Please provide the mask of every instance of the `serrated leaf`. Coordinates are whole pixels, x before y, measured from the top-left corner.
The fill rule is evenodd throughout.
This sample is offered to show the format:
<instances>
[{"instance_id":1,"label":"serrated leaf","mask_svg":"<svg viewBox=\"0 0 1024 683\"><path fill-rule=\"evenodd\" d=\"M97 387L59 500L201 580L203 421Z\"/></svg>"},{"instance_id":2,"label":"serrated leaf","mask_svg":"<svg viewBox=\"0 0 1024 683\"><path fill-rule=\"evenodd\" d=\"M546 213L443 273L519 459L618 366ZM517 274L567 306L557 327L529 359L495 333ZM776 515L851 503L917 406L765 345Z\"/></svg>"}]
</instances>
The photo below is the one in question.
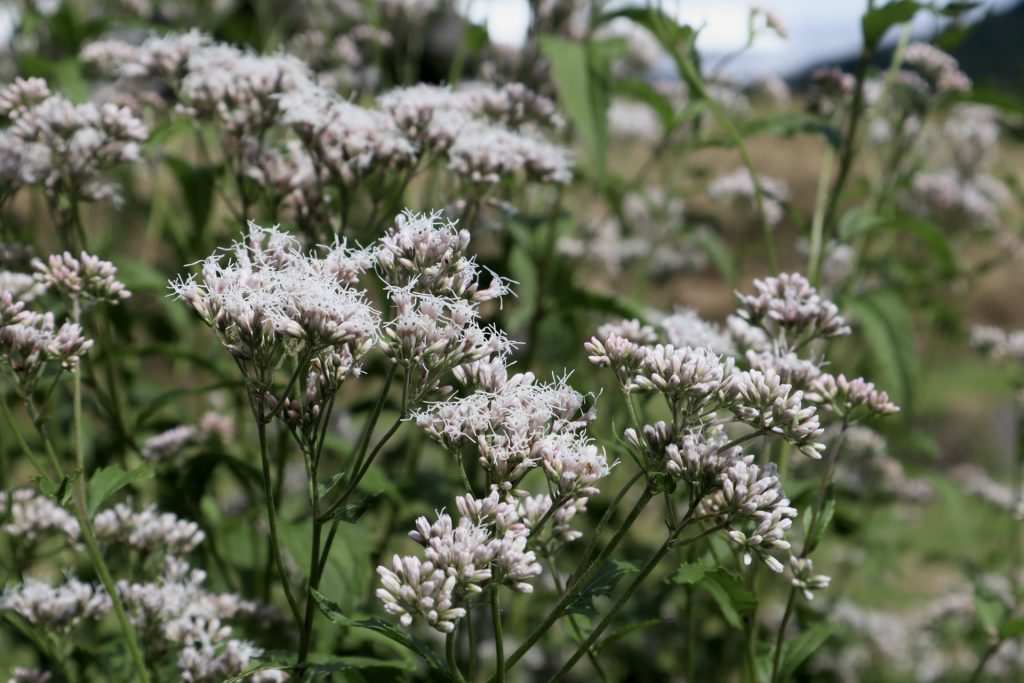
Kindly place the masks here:
<instances>
[{"instance_id":1,"label":"serrated leaf","mask_svg":"<svg viewBox=\"0 0 1024 683\"><path fill-rule=\"evenodd\" d=\"M113 465L97 470L90 479L88 485L88 514L92 518L105 500L120 489L136 481L152 478L155 472L150 465L146 464L127 471L117 465Z\"/></svg>"},{"instance_id":2,"label":"serrated leaf","mask_svg":"<svg viewBox=\"0 0 1024 683\"><path fill-rule=\"evenodd\" d=\"M836 626L832 623L817 623L795 637L788 640L783 645L778 676L778 681L786 681L795 673L799 666L813 654L834 633Z\"/></svg>"},{"instance_id":3,"label":"serrated leaf","mask_svg":"<svg viewBox=\"0 0 1024 683\"><path fill-rule=\"evenodd\" d=\"M586 585L574 601L566 608L565 612L594 616L599 613L594 603L594 598L611 595L621 578L627 574L636 572L637 568L630 563L622 561L607 561Z\"/></svg>"},{"instance_id":4,"label":"serrated leaf","mask_svg":"<svg viewBox=\"0 0 1024 683\"><path fill-rule=\"evenodd\" d=\"M696 562L692 563L685 563L680 566L676 572L670 579L672 583L684 585L691 585L700 581L707 574L707 567L701 562Z\"/></svg>"},{"instance_id":5,"label":"serrated leaf","mask_svg":"<svg viewBox=\"0 0 1024 683\"><path fill-rule=\"evenodd\" d=\"M336 603L331 601L318 591L312 590L313 596L323 614L333 623L340 626L369 630L380 634L392 641L420 656L432 669L441 673L451 681L452 677L445 663L438 658L427 644L415 638L408 633L387 622L377 619L356 620L345 615Z\"/></svg>"}]
</instances>

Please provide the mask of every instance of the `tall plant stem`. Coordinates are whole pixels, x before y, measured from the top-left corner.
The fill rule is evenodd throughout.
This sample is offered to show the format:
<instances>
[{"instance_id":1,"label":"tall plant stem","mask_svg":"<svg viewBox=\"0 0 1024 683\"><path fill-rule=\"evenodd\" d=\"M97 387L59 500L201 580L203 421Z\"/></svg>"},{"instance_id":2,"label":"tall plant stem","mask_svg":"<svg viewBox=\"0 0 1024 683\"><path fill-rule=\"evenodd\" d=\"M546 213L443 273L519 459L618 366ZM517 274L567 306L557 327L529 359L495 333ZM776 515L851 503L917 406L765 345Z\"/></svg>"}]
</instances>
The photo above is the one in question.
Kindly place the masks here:
<instances>
[{"instance_id":1,"label":"tall plant stem","mask_svg":"<svg viewBox=\"0 0 1024 683\"><path fill-rule=\"evenodd\" d=\"M635 505L607 545L588 567L578 578L567 586L567 591L543 621L506 660L504 668L509 669L527 653L532 647L550 628L574 601L611 555L624 538L643 510L658 491L653 485L648 484Z\"/></svg>"},{"instance_id":2,"label":"tall plant stem","mask_svg":"<svg viewBox=\"0 0 1024 683\"><path fill-rule=\"evenodd\" d=\"M696 95L706 103L713 116L726 132L733 142L751 178L754 189L755 209L762 227L766 256L773 274L778 274L778 268L771 225L764 208L764 195L759 179L757 171L743 137L731 120L723 107L713 98L708 95L696 67L689 58L677 55L676 62L687 84L696 89Z\"/></svg>"},{"instance_id":3,"label":"tall plant stem","mask_svg":"<svg viewBox=\"0 0 1024 683\"><path fill-rule=\"evenodd\" d=\"M678 536L690 525L696 506L696 501L690 508L687 514L671 532L663 543L655 553L648 561L630 584L617 599L601 621L560 670L550 679L549 683L556 683L564 678L580 659L594 644L648 576L657 566L662 559L677 543ZM726 525L722 524L711 528L685 541L682 545L687 545L706 537Z\"/></svg>"},{"instance_id":4,"label":"tall plant stem","mask_svg":"<svg viewBox=\"0 0 1024 683\"><path fill-rule=\"evenodd\" d=\"M495 653L496 668L495 679L496 683L504 683L505 679L505 669L504 646L500 607L499 600L499 586L494 586L491 590L491 611L495 642Z\"/></svg>"},{"instance_id":5,"label":"tall plant stem","mask_svg":"<svg viewBox=\"0 0 1024 683\"><path fill-rule=\"evenodd\" d=\"M807 526L801 552L799 557L806 558L814 548L817 541L815 533L817 525L826 497L827 489L832 480L834 474L837 458L847 431L849 427L849 416L844 416L840 431L831 445L826 460L826 468L822 475L816 496L810 520ZM787 601L787 605L777 633L772 662L771 683L776 683L778 677L782 648L785 638L786 628L793 613L798 590L797 586L791 586Z\"/></svg>"},{"instance_id":6,"label":"tall plant stem","mask_svg":"<svg viewBox=\"0 0 1024 683\"><path fill-rule=\"evenodd\" d=\"M453 631L447 634L445 647L447 664L453 679L458 683L465 683L465 680L458 666L455 654L456 631Z\"/></svg>"},{"instance_id":7,"label":"tall plant stem","mask_svg":"<svg viewBox=\"0 0 1024 683\"><path fill-rule=\"evenodd\" d=\"M408 412L411 375L407 367L404 381L399 416L388 430L375 445L369 456L364 458L375 427L378 421L397 367L393 365L389 370L388 375L372 414L361 436L360 442L349 484L339 499L329 506L320 516L321 523L326 523L348 501L379 452L397 431ZM339 519L334 519L320 554L320 563L317 573L319 577L323 572L340 523Z\"/></svg>"},{"instance_id":8,"label":"tall plant stem","mask_svg":"<svg viewBox=\"0 0 1024 683\"><path fill-rule=\"evenodd\" d=\"M864 86L869 66L874 57L877 47L876 43L866 43L863 48L857 65L855 87L846 129L839 157L839 168L831 190L824 215L824 225L830 226L830 230L835 230L834 223L840 197L847 181L856 153L856 141L858 126L864 110ZM868 5L869 12L873 7L874 0L869 0Z\"/></svg>"},{"instance_id":9,"label":"tall plant stem","mask_svg":"<svg viewBox=\"0 0 1024 683\"><path fill-rule=\"evenodd\" d=\"M811 231L810 258L808 268L808 273L812 283L815 287L819 286L821 266L824 259L825 244L823 238L826 206L828 201L829 183L832 175L835 157L833 146L829 145L824 148L818 181L814 211L812 219Z\"/></svg>"},{"instance_id":10,"label":"tall plant stem","mask_svg":"<svg viewBox=\"0 0 1024 683\"><path fill-rule=\"evenodd\" d=\"M259 444L264 492L270 535L271 549L287 602L297 625L303 625L303 617L293 593L284 564L283 555L281 549L277 524L275 499L268 450L266 430L267 422L265 416L265 402L262 393L258 397L253 397Z\"/></svg>"}]
</instances>

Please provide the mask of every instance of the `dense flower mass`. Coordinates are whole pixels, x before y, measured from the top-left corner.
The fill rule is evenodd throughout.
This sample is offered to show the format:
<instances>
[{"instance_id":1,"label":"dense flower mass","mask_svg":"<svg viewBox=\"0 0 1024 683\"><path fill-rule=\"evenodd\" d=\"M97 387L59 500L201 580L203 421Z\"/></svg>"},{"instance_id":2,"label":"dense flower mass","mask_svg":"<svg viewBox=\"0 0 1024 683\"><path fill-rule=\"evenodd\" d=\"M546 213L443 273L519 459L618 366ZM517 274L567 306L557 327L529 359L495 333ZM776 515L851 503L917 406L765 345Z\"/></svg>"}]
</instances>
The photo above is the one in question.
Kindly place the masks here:
<instances>
[{"instance_id":1,"label":"dense flower mass","mask_svg":"<svg viewBox=\"0 0 1024 683\"><path fill-rule=\"evenodd\" d=\"M0 627L0 679L20 683L116 681L483 680L889 681L1018 680L1023 669L1024 339L1006 265L1021 255L1020 109L982 54L1004 40L945 52L969 27L993 36L1013 25L980 16L968 3L870 2L856 32L863 55L854 68L816 67L800 84L775 76L766 60L750 82L735 81L738 68L791 38L785 12L757 5L696 27L656 3L530 0L519 45L494 42L510 25L491 3L420 0L297 2L47 0L5 6L3 50L12 66L0 89ZM725 21L743 38L729 53L708 59L705 41ZM945 29L934 46L915 39L915 26L934 17ZM994 368L963 358L968 320L971 344Z\"/></svg>"},{"instance_id":2,"label":"dense flower mass","mask_svg":"<svg viewBox=\"0 0 1024 683\"><path fill-rule=\"evenodd\" d=\"M420 617L439 632L450 633L466 614L465 603L466 596L503 586L521 593L532 593L533 587L529 581L540 575L542 570L534 552L527 549L527 541L540 529L523 523L521 503L495 486L487 497L479 499L469 493L457 499L458 524L447 514L440 514L433 524L425 516L416 519L416 529L409 536L424 547L424 560L411 556L394 556L391 568L382 565L376 569L382 586L376 592L388 613L398 617L405 626L411 625L414 617Z\"/></svg>"}]
</instances>

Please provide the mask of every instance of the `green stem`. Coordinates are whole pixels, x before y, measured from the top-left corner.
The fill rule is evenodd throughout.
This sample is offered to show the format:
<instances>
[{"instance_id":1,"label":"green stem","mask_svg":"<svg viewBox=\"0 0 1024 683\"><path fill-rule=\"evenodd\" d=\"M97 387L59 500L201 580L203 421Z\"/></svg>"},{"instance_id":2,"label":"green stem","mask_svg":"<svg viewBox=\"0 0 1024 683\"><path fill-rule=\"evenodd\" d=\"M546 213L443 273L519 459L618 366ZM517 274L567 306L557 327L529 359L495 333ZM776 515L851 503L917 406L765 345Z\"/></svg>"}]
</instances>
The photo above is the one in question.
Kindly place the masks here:
<instances>
[{"instance_id":1,"label":"green stem","mask_svg":"<svg viewBox=\"0 0 1024 683\"><path fill-rule=\"evenodd\" d=\"M835 153L832 145L827 145L824 150L820 169L811 229L811 238L808 273L813 285L817 287L820 281L820 271L822 262L824 258L824 242L823 238L824 226L824 215L827 202L829 183L834 165Z\"/></svg>"},{"instance_id":2,"label":"green stem","mask_svg":"<svg viewBox=\"0 0 1024 683\"><path fill-rule=\"evenodd\" d=\"M1000 639L991 644L980 659L969 680L968 683L977 683L980 681L986 666L990 660L996 653L1004 641Z\"/></svg>"},{"instance_id":3,"label":"green stem","mask_svg":"<svg viewBox=\"0 0 1024 683\"><path fill-rule=\"evenodd\" d=\"M712 114L732 140L743 163L750 175L754 190L755 209L762 226L766 256L773 274L777 274L778 270L771 224L764 209L764 197L756 168L742 135L730 119L724 108L706 92L700 75L692 62L689 58L677 55L677 64L687 84L694 88L698 98L704 100Z\"/></svg>"},{"instance_id":4,"label":"green stem","mask_svg":"<svg viewBox=\"0 0 1024 683\"><path fill-rule=\"evenodd\" d=\"M849 416L844 416L840 431L831 445L827 457L826 468L822 475L810 520L806 529L803 545L799 557L804 558L808 556L816 543L815 530L826 496L827 489L834 475L837 457L849 425ZM785 638L786 628L793 613L793 609L798 590L796 586L791 586L787 600L787 607L779 626L774 649L772 671L770 679L771 683L775 683L778 676L782 648Z\"/></svg>"},{"instance_id":5,"label":"green stem","mask_svg":"<svg viewBox=\"0 0 1024 683\"><path fill-rule=\"evenodd\" d=\"M778 676L779 668L781 660L782 645L784 641L785 628L790 620L796 601L797 591L791 589L787 601L783 617L780 626L773 655L772 670L770 681L776 683Z\"/></svg>"},{"instance_id":6,"label":"green stem","mask_svg":"<svg viewBox=\"0 0 1024 683\"><path fill-rule=\"evenodd\" d=\"M457 631L454 630L447 634L445 647L447 664L453 678L459 683L465 683L465 680L458 666L455 655L455 635Z\"/></svg>"},{"instance_id":7,"label":"green stem","mask_svg":"<svg viewBox=\"0 0 1024 683\"><path fill-rule=\"evenodd\" d=\"M285 566L281 549L277 524L275 500L267 445L264 392L253 398L259 444L264 492L270 535L271 549L288 605L297 624L301 626L303 618L291 588Z\"/></svg>"},{"instance_id":8,"label":"green stem","mask_svg":"<svg viewBox=\"0 0 1024 683\"><path fill-rule=\"evenodd\" d=\"M873 43L864 45L857 67L855 85L851 107L840 155L839 169L831 190L824 215L824 224L835 230L834 222L840 196L847 181L856 153L856 140L859 122L864 110L864 86L869 66L874 57L877 45ZM868 0L868 9L871 10L874 4L873 0Z\"/></svg>"},{"instance_id":9,"label":"green stem","mask_svg":"<svg viewBox=\"0 0 1024 683\"><path fill-rule=\"evenodd\" d=\"M492 620L494 632L496 656L496 672L495 677L496 683L504 683L505 679L505 668L504 647L500 607L498 595L499 595L499 587L496 585L491 588L491 604Z\"/></svg>"},{"instance_id":10,"label":"green stem","mask_svg":"<svg viewBox=\"0 0 1024 683\"><path fill-rule=\"evenodd\" d=\"M472 617L472 603L467 601L465 622L467 631L468 649L467 653L469 681L472 683L476 681L477 669L477 650L476 635L473 624Z\"/></svg>"},{"instance_id":11,"label":"green stem","mask_svg":"<svg viewBox=\"0 0 1024 683\"><path fill-rule=\"evenodd\" d=\"M676 544L677 537L689 526L692 514L696 509L696 501L676 528L672 530L664 542L644 566L627 588L619 597L602 620L559 671L550 679L549 683L556 683L564 678L584 654L588 651L607 628L615 617L661 560ZM712 528L687 540L682 544L687 545L703 538L723 528L724 524Z\"/></svg>"},{"instance_id":12,"label":"green stem","mask_svg":"<svg viewBox=\"0 0 1024 683\"><path fill-rule=\"evenodd\" d=\"M505 662L505 666L508 670L527 653L532 647L550 628L579 595L589 582L597 573L624 538L643 510L657 492L653 485L648 484L637 502L606 547L581 575L578 579L568 585L568 590L539 626L534 630Z\"/></svg>"}]
</instances>

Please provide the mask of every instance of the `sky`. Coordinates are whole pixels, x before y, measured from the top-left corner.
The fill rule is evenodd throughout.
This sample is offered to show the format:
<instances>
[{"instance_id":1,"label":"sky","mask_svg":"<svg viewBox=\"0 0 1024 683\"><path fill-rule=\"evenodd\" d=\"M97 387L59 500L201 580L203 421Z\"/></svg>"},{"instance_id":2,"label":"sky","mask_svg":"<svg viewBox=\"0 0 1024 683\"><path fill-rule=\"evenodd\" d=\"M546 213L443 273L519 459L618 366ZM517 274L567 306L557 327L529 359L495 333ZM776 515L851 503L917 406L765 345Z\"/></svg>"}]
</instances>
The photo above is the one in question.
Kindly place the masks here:
<instances>
[{"instance_id":1,"label":"sky","mask_svg":"<svg viewBox=\"0 0 1024 683\"><path fill-rule=\"evenodd\" d=\"M741 57L731 62L724 73L743 82L769 75L789 76L818 63L847 58L857 54L861 46L860 19L866 6L866 0L760 0L754 3L744 0L661 0L662 6L687 24L704 27L698 40L698 50L713 63L715 58L742 46L746 38L747 17L750 4L758 4L779 16L788 29L789 36L786 40L765 34ZM468 8L472 20L487 26L493 41L509 44L521 43L525 35L529 14L526 0L473 0ZM915 32L924 35L932 34L939 25L936 18L921 12L915 20ZM1006 11L1021 0L984 0L976 15L991 11ZM642 5L642 2L622 3Z\"/></svg>"}]
</instances>

